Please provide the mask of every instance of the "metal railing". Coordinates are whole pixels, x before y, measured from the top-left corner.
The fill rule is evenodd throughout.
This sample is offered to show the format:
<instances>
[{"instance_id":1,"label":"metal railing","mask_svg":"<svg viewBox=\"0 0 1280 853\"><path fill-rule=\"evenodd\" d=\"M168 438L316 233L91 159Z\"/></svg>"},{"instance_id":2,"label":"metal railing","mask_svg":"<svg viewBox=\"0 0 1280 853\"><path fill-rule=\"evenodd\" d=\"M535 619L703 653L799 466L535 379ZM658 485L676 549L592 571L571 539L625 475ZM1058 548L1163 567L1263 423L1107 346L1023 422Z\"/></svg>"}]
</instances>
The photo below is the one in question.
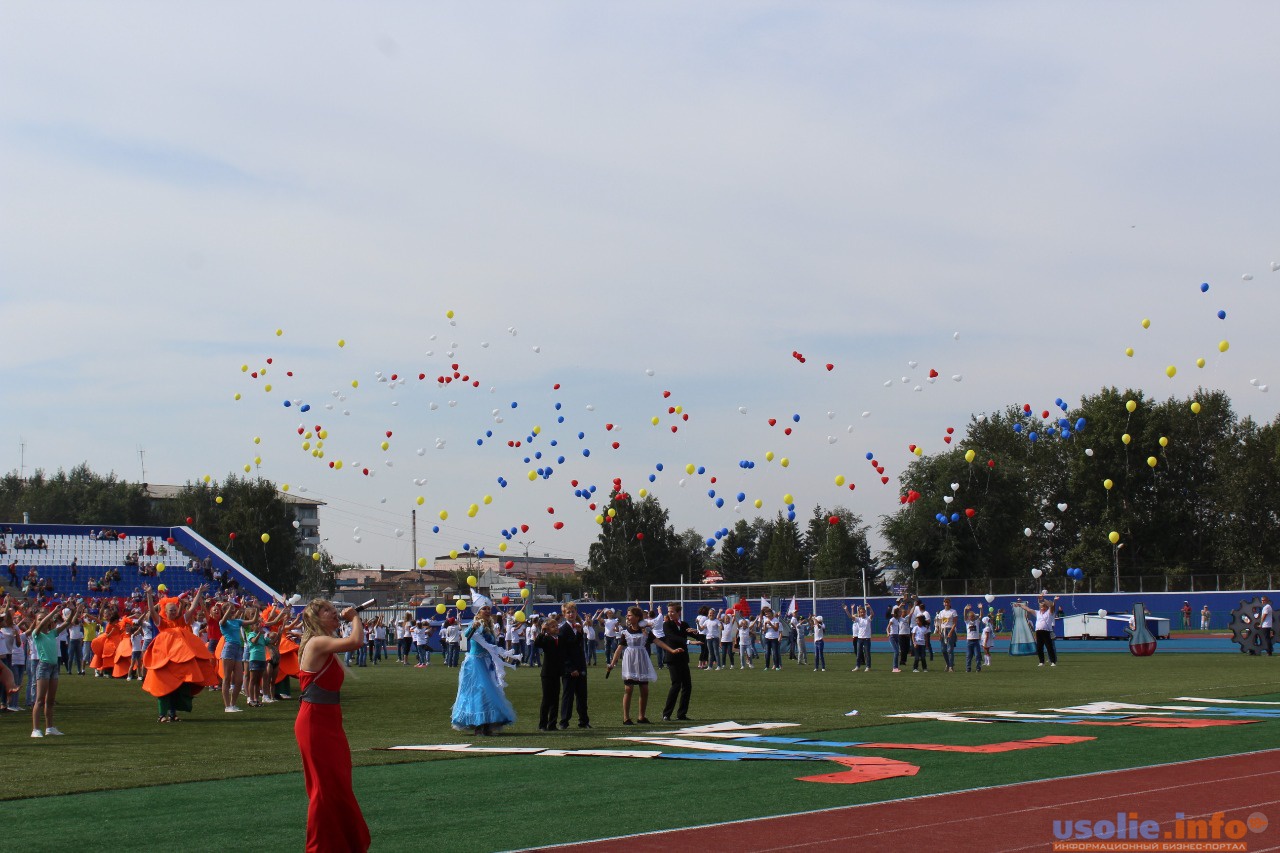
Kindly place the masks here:
<instances>
[{"instance_id":1,"label":"metal railing","mask_svg":"<svg viewBox=\"0 0 1280 853\"><path fill-rule=\"evenodd\" d=\"M917 593L923 595L981 595L989 592L998 595L1012 595L1033 594L1046 590L1054 594L1087 593L1117 593L1114 577L1086 577L1080 581L1074 581L1058 574L1038 579L1029 576L983 579L917 579ZM1235 574L1189 575L1153 575L1121 576L1119 593L1188 592L1186 593L1258 589L1275 589L1274 582L1276 576L1270 573L1239 573Z\"/></svg>"}]
</instances>

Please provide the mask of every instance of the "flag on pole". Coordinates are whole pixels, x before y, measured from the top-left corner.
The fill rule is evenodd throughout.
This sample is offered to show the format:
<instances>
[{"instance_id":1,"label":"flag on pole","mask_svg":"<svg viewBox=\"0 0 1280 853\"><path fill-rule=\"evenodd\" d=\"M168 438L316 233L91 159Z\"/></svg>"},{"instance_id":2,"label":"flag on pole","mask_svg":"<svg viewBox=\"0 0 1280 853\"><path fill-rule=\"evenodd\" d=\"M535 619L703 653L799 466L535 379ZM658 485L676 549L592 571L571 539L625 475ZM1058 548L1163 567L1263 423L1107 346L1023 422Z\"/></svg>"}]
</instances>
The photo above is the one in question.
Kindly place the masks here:
<instances>
[{"instance_id":1,"label":"flag on pole","mask_svg":"<svg viewBox=\"0 0 1280 853\"><path fill-rule=\"evenodd\" d=\"M798 611L797 600L793 594L793 597L788 608L787 615L792 616L796 615Z\"/></svg>"},{"instance_id":2,"label":"flag on pole","mask_svg":"<svg viewBox=\"0 0 1280 853\"><path fill-rule=\"evenodd\" d=\"M770 607L768 599L761 595L760 602L761 612L765 609Z\"/></svg>"}]
</instances>

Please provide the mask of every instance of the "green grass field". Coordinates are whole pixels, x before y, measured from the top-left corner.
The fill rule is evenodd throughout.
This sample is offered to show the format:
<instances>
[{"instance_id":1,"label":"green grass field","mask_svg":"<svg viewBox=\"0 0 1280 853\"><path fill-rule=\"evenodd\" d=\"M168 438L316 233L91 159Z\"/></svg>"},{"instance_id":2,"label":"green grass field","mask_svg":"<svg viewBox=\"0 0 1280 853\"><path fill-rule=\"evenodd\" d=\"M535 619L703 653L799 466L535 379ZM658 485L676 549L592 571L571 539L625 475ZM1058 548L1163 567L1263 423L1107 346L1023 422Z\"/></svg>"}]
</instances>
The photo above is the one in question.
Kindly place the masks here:
<instances>
[{"instance_id":1,"label":"green grass field","mask_svg":"<svg viewBox=\"0 0 1280 853\"><path fill-rule=\"evenodd\" d=\"M603 680L603 666L590 674L591 730L537 733L538 673L523 668L512 674L509 695L522 719L492 739L463 737L448 726L457 673L436 665L424 671L391 663L350 672L343 692L346 726L356 766L355 785L378 850L429 842L445 850L496 850L883 800L970 787L1243 752L1280 742L1280 720L1210 729L1172 730L1033 724L972 725L887 718L893 712L985 709L1029 711L1102 700L1157 704L1179 695L1238 698L1280 693L1280 669L1271 660L1234 655L1168 655L1139 659L1117 654L1070 655L1055 669L1035 667L1034 659L1001 657L983 674L887 672L849 673L850 655L830 653L827 673L801 668L695 673L691 714L697 721L796 722L800 727L778 733L842 740L979 744L1053 734L1097 737L1088 743L992 756L895 750L871 753L919 765L918 776L857 785L795 783L795 777L836 771L829 763L782 761L722 762L487 756L383 751L391 745L479 742L486 746L536 746L562 748L628 748L610 738L651 732L621 725L621 683ZM250 839L264 849L295 849L302 841L306 804L292 730L296 704L291 701L227 716L212 693L196 697L196 710L176 726L156 724L154 702L133 683L63 676L56 721L67 737L30 740L29 715L7 715L1 719L12 778L0 791L7 803L9 849L68 849L135 834L150 815L200 828L181 842L189 850L236 848ZM660 671L649 716L656 719L665 693L666 675ZM542 792L551 786L566 807L546 809ZM672 808L672 791L689 791L678 808ZM135 849L172 846L158 838Z\"/></svg>"}]
</instances>

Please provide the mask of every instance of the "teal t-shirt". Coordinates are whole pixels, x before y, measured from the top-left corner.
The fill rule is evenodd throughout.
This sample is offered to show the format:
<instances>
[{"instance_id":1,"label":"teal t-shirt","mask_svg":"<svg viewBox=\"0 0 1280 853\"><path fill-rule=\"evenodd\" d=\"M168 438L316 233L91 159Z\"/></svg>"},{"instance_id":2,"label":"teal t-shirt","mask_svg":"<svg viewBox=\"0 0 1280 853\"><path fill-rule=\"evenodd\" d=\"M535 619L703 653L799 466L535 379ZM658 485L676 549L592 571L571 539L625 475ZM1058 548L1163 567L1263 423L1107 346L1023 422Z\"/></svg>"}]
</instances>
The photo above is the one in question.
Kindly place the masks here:
<instances>
[{"instance_id":1,"label":"teal t-shirt","mask_svg":"<svg viewBox=\"0 0 1280 853\"><path fill-rule=\"evenodd\" d=\"M267 644L265 631L256 631L248 634L246 646L249 661L266 661L266 648Z\"/></svg>"},{"instance_id":2,"label":"teal t-shirt","mask_svg":"<svg viewBox=\"0 0 1280 853\"><path fill-rule=\"evenodd\" d=\"M242 620L238 619L229 619L222 623L222 628L224 639L227 644L240 645L244 645L244 637L243 633Z\"/></svg>"},{"instance_id":3,"label":"teal t-shirt","mask_svg":"<svg viewBox=\"0 0 1280 853\"><path fill-rule=\"evenodd\" d=\"M52 630L47 632L32 635L32 641L35 647L38 660L44 663L57 664L59 655L57 636Z\"/></svg>"}]
</instances>

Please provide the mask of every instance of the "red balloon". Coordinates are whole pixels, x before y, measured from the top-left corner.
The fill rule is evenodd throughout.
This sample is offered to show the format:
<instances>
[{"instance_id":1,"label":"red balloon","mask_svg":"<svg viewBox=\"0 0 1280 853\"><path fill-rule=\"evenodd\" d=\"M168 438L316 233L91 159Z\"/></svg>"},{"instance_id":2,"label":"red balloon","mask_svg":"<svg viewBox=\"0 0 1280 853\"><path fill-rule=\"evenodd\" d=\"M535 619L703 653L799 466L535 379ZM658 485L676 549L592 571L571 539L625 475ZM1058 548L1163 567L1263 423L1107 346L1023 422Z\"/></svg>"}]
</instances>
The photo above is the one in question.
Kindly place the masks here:
<instances>
[{"instance_id":1,"label":"red balloon","mask_svg":"<svg viewBox=\"0 0 1280 853\"><path fill-rule=\"evenodd\" d=\"M711 484L715 484L717 482L717 478L714 476L712 476L709 481Z\"/></svg>"},{"instance_id":2,"label":"red balloon","mask_svg":"<svg viewBox=\"0 0 1280 853\"><path fill-rule=\"evenodd\" d=\"M948 436L944 436L944 443L949 444L951 443L952 437L951 435L946 435Z\"/></svg>"},{"instance_id":3,"label":"red balloon","mask_svg":"<svg viewBox=\"0 0 1280 853\"><path fill-rule=\"evenodd\" d=\"M770 418L769 417L768 422L770 426L775 426L777 421L776 422L776 418Z\"/></svg>"},{"instance_id":4,"label":"red balloon","mask_svg":"<svg viewBox=\"0 0 1280 853\"><path fill-rule=\"evenodd\" d=\"M909 452L915 453L913 452L915 451L917 446L914 444L909 444L908 446Z\"/></svg>"},{"instance_id":5,"label":"red balloon","mask_svg":"<svg viewBox=\"0 0 1280 853\"><path fill-rule=\"evenodd\" d=\"M965 513L967 517L971 518L975 516L976 512L973 508L966 508Z\"/></svg>"},{"instance_id":6,"label":"red balloon","mask_svg":"<svg viewBox=\"0 0 1280 853\"><path fill-rule=\"evenodd\" d=\"M553 390L559 390L561 387L560 383L555 383L553 386Z\"/></svg>"},{"instance_id":7,"label":"red balloon","mask_svg":"<svg viewBox=\"0 0 1280 853\"><path fill-rule=\"evenodd\" d=\"M830 363L827 363L826 366L827 371L833 371L834 369L834 364Z\"/></svg>"},{"instance_id":8,"label":"red balloon","mask_svg":"<svg viewBox=\"0 0 1280 853\"><path fill-rule=\"evenodd\" d=\"M987 464L989 468L993 468L995 467L995 463L993 459L989 459Z\"/></svg>"},{"instance_id":9,"label":"red balloon","mask_svg":"<svg viewBox=\"0 0 1280 853\"><path fill-rule=\"evenodd\" d=\"M514 565L514 561L509 560L504 563L504 568L510 570Z\"/></svg>"},{"instance_id":10,"label":"red balloon","mask_svg":"<svg viewBox=\"0 0 1280 853\"><path fill-rule=\"evenodd\" d=\"M954 427L948 427L945 432L949 435L954 433Z\"/></svg>"},{"instance_id":11,"label":"red balloon","mask_svg":"<svg viewBox=\"0 0 1280 853\"><path fill-rule=\"evenodd\" d=\"M419 380L424 380L425 378L425 373L420 373L418 376Z\"/></svg>"},{"instance_id":12,"label":"red balloon","mask_svg":"<svg viewBox=\"0 0 1280 853\"><path fill-rule=\"evenodd\" d=\"M393 434L391 430L387 430L385 434L387 438L392 437L392 433ZM393 374L393 379L395 378Z\"/></svg>"},{"instance_id":13,"label":"red balloon","mask_svg":"<svg viewBox=\"0 0 1280 853\"><path fill-rule=\"evenodd\" d=\"M673 433L677 432L678 430L678 426L674 425L673 424L670 428Z\"/></svg>"},{"instance_id":14,"label":"red balloon","mask_svg":"<svg viewBox=\"0 0 1280 853\"><path fill-rule=\"evenodd\" d=\"M836 525L840 523L840 519L839 516L833 515L828 520L831 525Z\"/></svg>"},{"instance_id":15,"label":"red balloon","mask_svg":"<svg viewBox=\"0 0 1280 853\"><path fill-rule=\"evenodd\" d=\"M506 595L503 595L501 600L502 604L506 605L510 603L510 597Z\"/></svg>"},{"instance_id":16,"label":"red balloon","mask_svg":"<svg viewBox=\"0 0 1280 853\"><path fill-rule=\"evenodd\" d=\"M784 429L784 434L789 436L792 432L792 428L788 427Z\"/></svg>"},{"instance_id":17,"label":"red balloon","mask_svg":"<svg viewBox=\"0 0 1280 853\"><path fill-rule=\"evenodd\" d=\"M530 527L526 524L522 524L520 527L522 533L527 533Z\"/></svg>"},{"instance_id":18,"label":"red balloon","mask_svg":"<svg viewBox=\"0 0 1280 853\"><path fill-rule=\"evenodd\" d=\"M889 480L890 479L886 476L882 476L881 479L882 484L888 484Z\"/></svg>"},{"instance_id":19,"label":"red balloon","mask_svg":"<svg viewBox=\"0 0 1280 853\"><path fill-rule=\"evenodd\" d=\"M549 506L548 508L547 506L547 512L550 514L554 514L555 510L553 506Z\"/></svg>"},{"instance_id":20,"label":"red balloon","mask_svg":"<svg viewBox=\"0 0 1280 853\"><path fill-rule=\"evenodd\" d=\"M607 432L612 430L614 425L611 423L606 423L605 427Z\"/></svg>"},{"instance_id":21,"label":"red balloon","mask_svg":"<svg viewBox=\"0 0 1280 853\"><path fill-rule=\"evenodd\" d=\"M929 378L937 378L939 374L935 369L929 369Z\"/></svg>"},{"instance_id":22,"label":"red balloon","mask_svg":"<svg viewBox=\"0 0 1280 853\"><path fill-rule=\"evenodd\" d=\"M518 582L518 587L522 589L526 587L526 582L522 580Z\"/></svg>"},{"instance_id":23,"label":"red balloon","mask_svg":"<svg viewBox=\"0 0 1280 853\"><path fill-rule=\"evenodd\" d=\"M166 540L168 544L173 545L176 541L174 537L168 537Z\"/></svg>"},{"instance_id":24,"label":"red balloon","mask_svg":"<svg viewBox=\"0 0 1280 853\"><path fill-rule=\"evenodd\" d=\"M644 536L643 532L637 532L636 537L637 540L643 540Z\"/></svg>"},{"instance_id":25,"label":"red balloon","mask_svg":"<svg viewBox=\"0 0 1280 853\"><path fill-rule=\"evenodd\" d=\"M235 532L231 532L230 534L229 532L229 538L233 540L237 537Z\"/></svg>"},{"instance_id":26,"label":"red balloon","mask_svg":"<svg viewBox=\"0 0 1280 853\"><path fill-rule=\"evenodd\" d=\"M187 517L186 520L186 524L189 525L193 524L193 518L191 517Z\"/></svg>"},{"instance_id":27,"label":"red balloon","mask_svg":"<svg viewBox=\"0 0 1280 853\"><path fill-rule=\"evenodd\" d=\"M118 534L118 539L121 540L125 540L127 535L123 533L119 533L121 534Z\"/></svg>"},{"instance_id":28,"label":"red balloon","mask_svg":"<svg viewBox=\"0 0 1280 853\"><path fill-rule=\"evenodd\" d=\"M619 449L620 443L616 441L614 442L611 445L614 450Z\"/></svg>"},{"instance_id":29,"label":"red balloon","mask_svg":"<svg viewBox=\"0 0 1280 853\"><path fill-rule=\"evenodd\" d=\"M553 524L554 529L559 530L563 528L564 522L558 521Z\"/></svg>"},{"instance_id":30,"label":"red balloon","mask_svg":"<svg viewBox=\"0 0 1280 853\"><path fill-rule=\"evenodd\" d=\"M669 398L671 394L670 390L666 390L662 393L664 398Z\"/></svg>"}]
</instances>

